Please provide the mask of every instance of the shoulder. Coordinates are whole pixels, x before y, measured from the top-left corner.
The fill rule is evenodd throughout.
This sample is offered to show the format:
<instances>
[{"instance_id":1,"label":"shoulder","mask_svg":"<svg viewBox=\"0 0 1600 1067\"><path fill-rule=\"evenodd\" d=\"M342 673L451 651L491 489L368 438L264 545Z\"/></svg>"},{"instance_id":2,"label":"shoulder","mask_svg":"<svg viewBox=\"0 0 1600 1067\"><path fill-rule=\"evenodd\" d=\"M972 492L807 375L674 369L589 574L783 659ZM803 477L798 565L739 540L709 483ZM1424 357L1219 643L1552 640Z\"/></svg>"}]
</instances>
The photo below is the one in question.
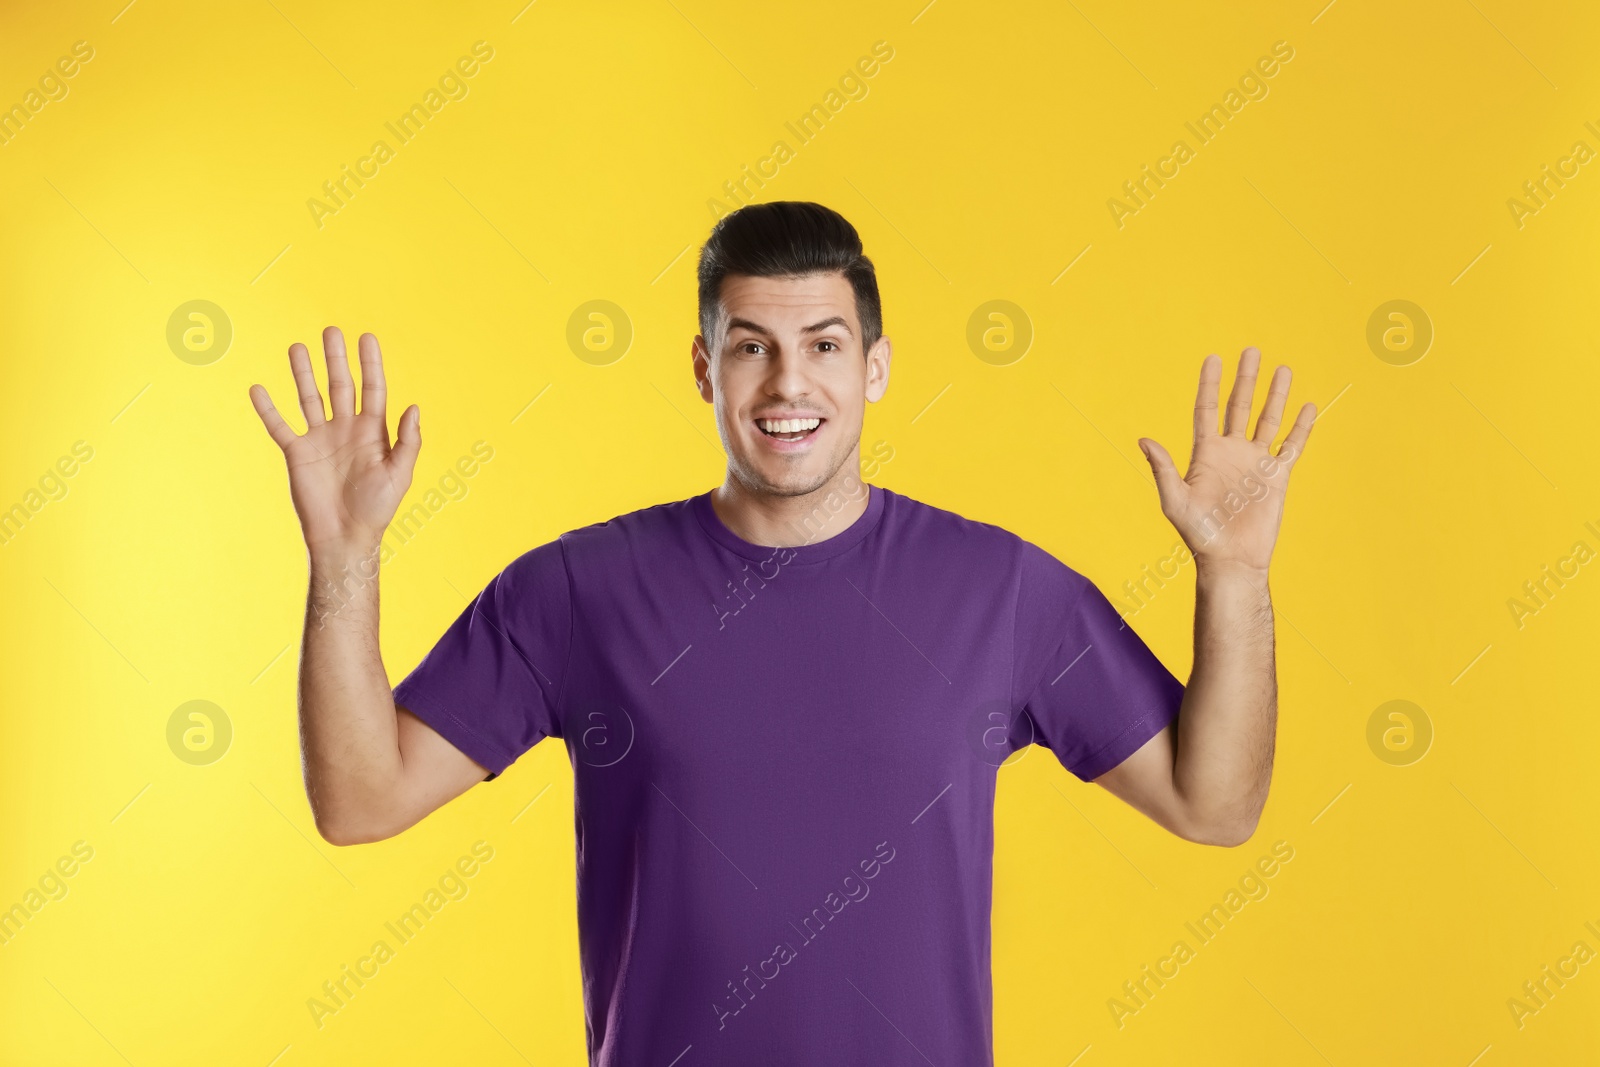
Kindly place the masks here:
<instances>
[{"instance_id":1,"label":"shoulder","mask_svg":"<svg viewBox=\"0 0 1600 1067\"><path fill-rule=\"evenodd\" d=\"M971 518L951 510L932 505L901 493L879 487L879 491L885 494L885 516L898 534L923 536L1011 552L1017 551L1023 540L1010 531L998 525Z\"/></svg>"},{"instance_id":2,"label":"shoulder","mask_svg":"<svg viewBox=\"0 0 1600 1067\"><path fill-rule=\"evenodd\" d=\"M626 541L635 536L657 532L663 528L678 527L693 519L691 508L693 497L659 503L624 513L561 533L560 539L570 548L596 546Z\"/></svg>"},{"instance_id":3,"label":"shoulder","mask_svg":"<svg viewBox=\"0 0 1600 1067\"><path fill-rule=\"evenodd\" d=\"M687 499L648 506L560 533L557 537L522 552L504 568L516 596L535 592L567 594L572 588L588 587L596 574L619 576L648 565L668 541L681 537L685 521L694 521ZM583 576L582 582L575 580L574 575Z\"/></svg>"},{"instance_id":4,"label":"shoulder","mask_svg":"<svg viewBox=\"0 0 1600 1067\"><path fill-rule=\"evenodd\" d=\"M926 539L945 547L960 559L964 568L976 565L981 560L990 560L1021 593L1043 590L1077 592L1090 583L1086 577L1041 546L1000 525L976 519L896 493L889 493L886 499L890 514L896 515L896 534L913 540Z\"/></svg>"},{"instance_id":5,"label":"shoulder","mask_svg":"<svg viewBox=\"0 0 1600 1067\"><path fill-rule=\"evenodd\" d=\"M567 568L590 579L607 574L616 577L651 567L670 557L681 555L694 536L699 522L692 511L693 497L644 507L566 531L557 538Z\"/></svg>"},{"instance_id":6,"label":"shoulder","mask_svg":"<svg viewBox=\"0 0 1600 1067\"><path fill-rule=\"evenodd\" d=\"M897 533L941 540L960 547L983 551L1009 559L1015 564L1036 563L1040 555L1065 567L1044 549L1008 529L997 524L977 519L888 490L884 490L886 497L886 517L892 516Z\"/></svg>"}]
</instances>

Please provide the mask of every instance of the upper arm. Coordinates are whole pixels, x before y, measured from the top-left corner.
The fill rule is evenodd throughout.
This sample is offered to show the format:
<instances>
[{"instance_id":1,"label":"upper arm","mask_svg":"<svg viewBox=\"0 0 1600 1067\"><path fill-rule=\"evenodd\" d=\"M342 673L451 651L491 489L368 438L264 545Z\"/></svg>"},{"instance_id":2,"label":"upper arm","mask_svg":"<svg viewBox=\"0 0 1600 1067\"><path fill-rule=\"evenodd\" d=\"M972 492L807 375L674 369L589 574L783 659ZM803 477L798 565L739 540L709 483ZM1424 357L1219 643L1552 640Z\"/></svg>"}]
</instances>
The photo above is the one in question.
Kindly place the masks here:
<instances>
[{"instance_id":1,"label":"upper arm","mask_svg":"<svg viewBox=\"0 0 1600 1067\"><path fill-rule=\"evenodd\" d=\"M1018 589L1013 706L1022 706L1035 726L1034 740L1054 753L1063 766L1084 782L1100 780L1119 766L1129 764L1112 783L1132 778L1146 804L1160 797L1163 768L1170 774L1173 728L1186 690L1095 585L1037 547L1025 543Z\"/></svg>"},{"instance_id":2,"label":"upper arm","mask_svg":"<svg viewBox=\"0 0 1600 1067\"><path fill-rule=\"evenodd\" d=\"M1168 724L1124 760L1092 780L1169 831L1186 838L1190 837L1182 803L1175 786L1174 774L1177 719Z\"/></svg>"},{"instance_id":3,"label":"upper arm","mask_svg":"<svg viewBox=\"0 0 1600 1067\"><path fill-rule=\"evenodd\" d=\"M386 836L392 836L413 825L488 776L490 771L472 759L411 711L397 704L396 712L402 768Z\"/></svg>"},{"instance_id":4,"label":"upper arm","mask_svg":"<svg viewBox=\"0 0 1600 1067\"><path fill-rule=\"evenodd\" d=\"M1249 837L1235 838L1228 832L1220 832L1195 816L1177 786L1175 771L1179 720L1174 720L1126 759L1092 780L1176 835L1195 843L1228 846L1241 844Z\"/></svg>"},{"instance_id":5,"label":"upper arm","mask_svg":"<svg viewBox=\"0 0 1600 1067\"><path fill-rule=\"evenodd\" d=\"M417 666L392 688L398 723L406 810L395 815L410 824L480 781L499 775L542 738L562 736L561 695L573 628L569 578L560 539L523 553L492 578L467 604Z\"/></svg>"}]
</instances>

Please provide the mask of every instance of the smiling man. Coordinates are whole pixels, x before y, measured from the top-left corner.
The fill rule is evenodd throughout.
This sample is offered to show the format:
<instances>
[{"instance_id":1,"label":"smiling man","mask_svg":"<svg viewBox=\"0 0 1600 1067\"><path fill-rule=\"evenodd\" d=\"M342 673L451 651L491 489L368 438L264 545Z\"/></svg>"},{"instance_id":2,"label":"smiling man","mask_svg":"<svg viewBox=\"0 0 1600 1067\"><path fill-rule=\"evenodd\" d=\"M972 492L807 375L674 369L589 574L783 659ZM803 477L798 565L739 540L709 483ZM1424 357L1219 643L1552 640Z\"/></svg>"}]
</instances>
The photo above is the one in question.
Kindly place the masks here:
<instances>
[{"instance_id":1,"label":"smiling man","mask_svg":"<svg viewBox=\"0 0 1600 1067\"><path fill-rule=\"evenodd\" d=\"M418 408L407 408L390 445L378 342L360 337L361 410L339 330L324 331L331 419L302 344L288 352L308 430L296 435L256 385L251 400L285 457L312 573L299 684L305 783L319 831L336 845L376 841L399 833L479 781L496 777L543 737L563 739L574 771L578 925L589 1059L594 1066L991 1064L990 920L994 798L999 764L1030 742L1049 748L1069 773L1104 787L1177 835L1200 844L1237 846L1253 833L1269 788L1276 718L1273 618L1266 578L1290 471L1308 439L1315 408L1306 404L1277 453L1272 448L1289 390L1289 368L1278 367L1252 436L1248 432L1260 353L1245 349L1219 433L1220 359L1202 361L1189 472L1181 477L1163 447L1144 438L1164 512L1195 555L1197 585L1194 664L1187 686L1176 680L1088 579L1017 535L859 480L864 405L885 395L891 360L873 267L848 221L816 203L748 205L718 222L702 251L693 373L727 450L727 475L717 488L571 531L510 561L453 622L419 665L391 690L379 650L376 552L410 481L420 444Z\"/></svg>"}]
</instances>

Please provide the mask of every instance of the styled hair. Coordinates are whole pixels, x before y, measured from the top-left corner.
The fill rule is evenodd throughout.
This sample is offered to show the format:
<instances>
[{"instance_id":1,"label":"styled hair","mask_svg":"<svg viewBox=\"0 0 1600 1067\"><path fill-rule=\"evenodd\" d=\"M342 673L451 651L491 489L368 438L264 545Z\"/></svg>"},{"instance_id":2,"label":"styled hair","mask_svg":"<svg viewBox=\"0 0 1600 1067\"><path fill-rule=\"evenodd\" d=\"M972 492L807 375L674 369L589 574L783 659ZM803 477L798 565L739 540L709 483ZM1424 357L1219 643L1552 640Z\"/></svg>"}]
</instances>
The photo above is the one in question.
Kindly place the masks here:
<instances>
[{"instance_id":1,"label":"styled hair","mask_svg":"<svg viewBox=\"0 0 1600 1067\"><path fill-rule=\"evenodd\" d=\"M717 221L702 249L698 267L698 298L700 330L709 345L717 343L716 333L723 316L720 295L722 281L729 274L759 277L798 277L822 273L842 273L854 292L864 354L882 335L882 311L874 265L863 253L862 241L853 225L834 210L813 202L777 201L743 206Z\"/></svg>"}]
</instances>

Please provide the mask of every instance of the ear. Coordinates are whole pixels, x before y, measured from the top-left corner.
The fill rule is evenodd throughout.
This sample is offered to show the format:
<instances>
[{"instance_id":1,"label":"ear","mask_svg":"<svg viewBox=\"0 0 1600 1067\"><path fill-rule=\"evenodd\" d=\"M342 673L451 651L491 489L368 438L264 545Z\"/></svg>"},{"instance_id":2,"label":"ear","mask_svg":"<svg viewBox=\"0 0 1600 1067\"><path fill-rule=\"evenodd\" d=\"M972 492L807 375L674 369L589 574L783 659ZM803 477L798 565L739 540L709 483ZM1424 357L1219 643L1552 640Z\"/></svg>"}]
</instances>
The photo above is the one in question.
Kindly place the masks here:
<instances>
[{"instance_id":1,"label":"ear","mask_svg":"<svg viewBox=\"0 0 1600 1067\"><path fill-rule=\"evenodd\" d=\"M692 343L692 362L697 388L705 402L714 403L714 392L710 376L710 355L703 337L697 334Z\"/></svg>"},{"instance_id":2,"label":"ear","mask_svg":"<svg viewBox=\"0 0 1600 1067\"><path fill-rule=\"evenodd\" d=\"M865 399L870 402L877 402L885 395L888 385L892 352L891 340L886 336L881 336L869 350L866 360L866 380Z\"/></svg>"}]
</instances>

